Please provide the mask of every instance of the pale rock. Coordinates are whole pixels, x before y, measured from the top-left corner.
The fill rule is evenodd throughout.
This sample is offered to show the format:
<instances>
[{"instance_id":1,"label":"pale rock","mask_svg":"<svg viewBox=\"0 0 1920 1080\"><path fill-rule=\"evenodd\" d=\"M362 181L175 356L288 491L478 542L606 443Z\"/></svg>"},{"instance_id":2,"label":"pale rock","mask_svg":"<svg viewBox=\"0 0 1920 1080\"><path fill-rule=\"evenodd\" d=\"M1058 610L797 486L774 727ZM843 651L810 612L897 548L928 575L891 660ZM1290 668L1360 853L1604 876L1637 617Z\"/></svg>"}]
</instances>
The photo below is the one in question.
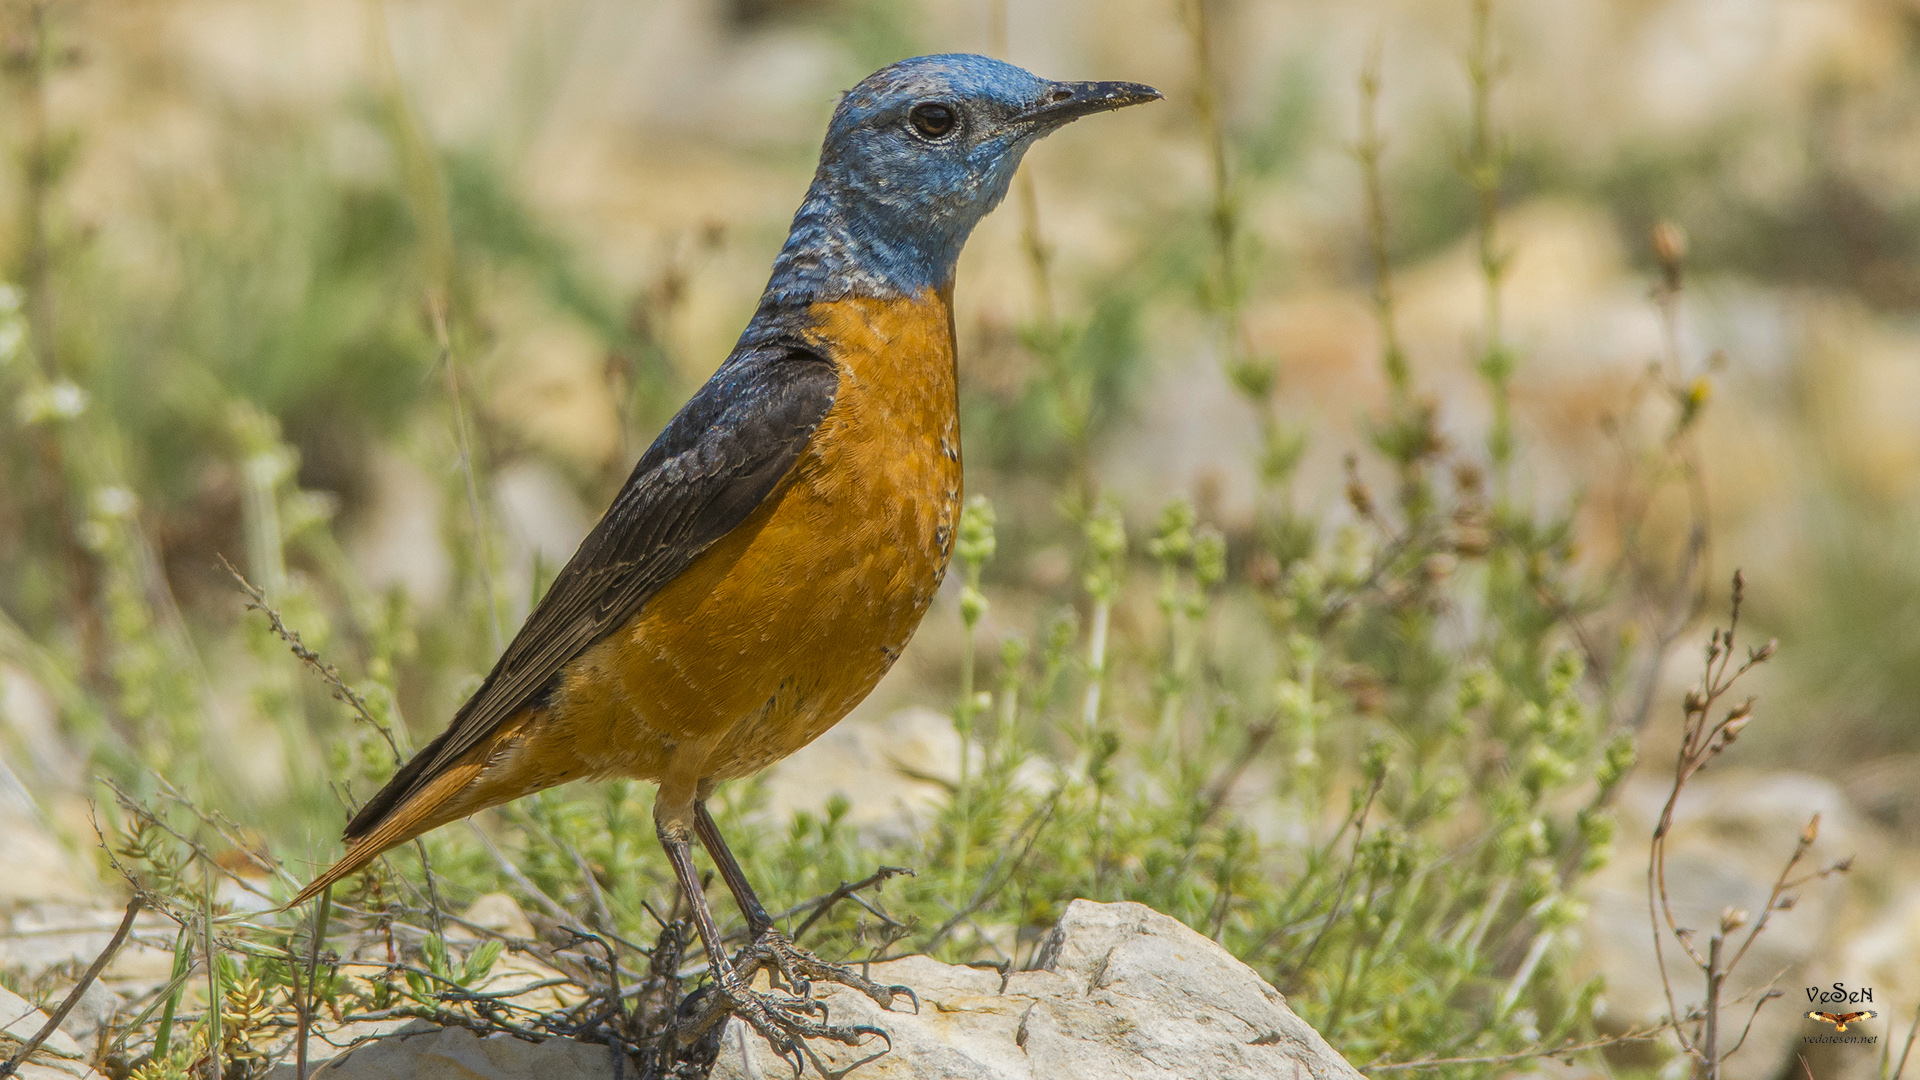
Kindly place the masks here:
<instances>
[{"instance_id":1,"label":"pale rock","mask_svg":"<svg viewBox=\"0 0 1920 1080\"><path fill-rule=\"evenodd\" d=\"M413 1042L417 1038L434 1035L471 1034L454 1029L444 1029L423 1020L401 1018L376 1021L361 1021L311 1032L307 1040L307 1076L370 1076L374 1077L394 1075L391 1071L377 1071L385 1065L390 1065L396 1050L413 1055L422 1062L436 1059L435 1042ZM291 1046L267 1074L267 1080L295 1080L300 1070ZM474 1074L454 1071L443 1075L466 1078ZM358 1053L362 1048L375 1051L363 1058ZM529 1072L520 1075L541 1075Z\"/></svg>"},{"instance_id":2,"label":"pale rock","mask_svg":"<svg viewBox=\"0 0 1920 1080\"><path fill-rule=\"evenodd\" d=\"M98 1080L99 1074L88 1065L88 1054L74 1038L57 1028L15 1075L26 1080ZM8 1060L45 1025L48 1015L0 985L0 1061Z\"/></svg>"},{"instance_id":3,"label":"pale rock","mask_svg":"<svg viewBox=\"0 0 1920 1080\"><path fill-rule=\"evenodd\" d=\"M109 944L125 910L72 903L37 903L0 911L0 968L14 969L33 976L55 966L77 962L82 967L92 962ZM144 987L166 981L172 969L171 942L176 926L159 913L149 910L137 917L132 935L115 955L101 978L112 988Z\"/></svg>"},{"instance_id":4,"label":"pale rock","mask_svg":"<svg viewBox=\"0 0 1920 1080\"><path fill-rule=\"evenodd\" d=\"M503 936L513 938L534 939L536 930L514 897L504 893L488 893L477 898L460 916L462 921ZM463 926L455 925L447 928L447 937L451 940L475 940L478 936Z\"/></svg>"},{"instance_id":5,"label":"pale rock","mask_svg":"<svg viewBox=\"0 0 1920 1080\"><path fill-rule=\"evenodd\" d=\"M25 781L34 780L40 798L84 787L82 756L75 754L60 733L55 702L40 684L18 668L0 665L0 865L8 871L0 876L0 910L20 904L85 901L95 885L94 877L53 830L46 810Z\"/></svg>"},{"instance_id":6,"label":"pale rock","mask_svg":"<svg viewBox=\"0 0 1920 1080\"><path fill-rule=\"evenodd\" d=\"M75 1006L61 1022L59 1029L83 1047L92 1048L98 1044L103 1032L108 1030L118 1021L125 1021L126 999L106 986L103 982L96 980L88 986Z\"/></svg>"},{"instance_id":7,"label":"pale rock","mask_svg":"<svg viewBox=\"0 0 1920 1080\"><path fill-rule=\"evenodd\" d=\"M8 871L0 876L0 910L22 904L84 902L96 887L92 875L84 870L66 845L55 836L48 823L22 787L10 784L0 787L0 865Z\"/></svg>"},{"instance_id":8,"label":"pale rock","mask_svg":"<svg viewBox=\"0 0 1920 1080\"><path fill-rule=\"evenodd\" d=\"M549 583L570 558L595 521L591 513L555 469L541 462L523 459L502 467L492 481L505 543L498 583L508 602L508 623L523 621L530 608L536 576L542 584Z\"/></svg>"},{"instance_id":9,"label":"pale rock","mask_svg":"<svg viewBox=\"0 0 1920 1080\"><path fill-rule=\"evenodd\" d=\"M1259 491L1255 471L1260 437L1256 414L1228 381L1220 356L1195 349L1186 355L1173 354L1156 366L1141 394L1137 415L1108 439L1095 464L1101 489L1134 506L1156 507L1171 494L1191 496L1209 506L1209 520L1232 529L1251 527Z\"/></svg>"},{"instance_id":10,"label":"pale rock","mask_svg":"<svg viewBox=\"0 0 1920 1080\"><path fill-rule=\"evenodd\" d=\"M453 581L453 563L441 533L442 504L441 491L437 481L415 462L377 445L371 453L367 477L371 495L347 524L345 546L367 585L380 591L398 586L416 607L434 609L445 601Z\"/></svg>"},{"instance_id":11,"label":"pale rock","mask_svg":"<svg viewBox=\"0 0 1920 1080\"><path fill-rule=\"evenodd\" d=\"M514 333L500 342L495 357L506 362L486 368L491 389L481 406L490 419L503 423L530 444L588 471L605 467L622 448L621 420L607 382L605 345L579 323L556 315L540 297L516 290L504 290L490 301L503 326L514 326Z\"/></svg>"},{"instance_id":12,"label":"pale rock","mask_svg":"<svg viewBox=\"0 0 1920 1080\"><path fill-rule=\"evenodd\" d=\"M851 717L764 773L765 814L769 820L786 821L798 810L821 816L835 794L849 800L844 823L873 836L911 836L916 822L943 805L957 779L962 744L949 716L926 707L899 709L877 724ZM1042 762L1029 761L1016 774L1015 783L1025 791L1049 791L1055 782ZM982 751L977 744L970 749L975 763L982 761Z\"/></svg>"},{"instance_id":13,"label":"pale rock","mask_svg":"<svg viewBox=\"0 0 1920 1080\"><path fill-rule=\"evenodd\" d=\"M61 730L58 709L53 696L42 683L17 666L0 663L0 786L15 799L33 800L21 778L31 778L44 796L48 789L79 791L86 789L88 778L85 756L77 753Z\"/></svg>"},{"instance_id":14,"label":"pale rock","mask_svg":"<svg viewBox=\"0 0 1920 1080\"><path fill-rule=\"evenodd\" d=\"M1878 1015L1856 1029L1891 1046L1897 1060L1910 1028L1920 1016L1920 863L1909 850L1894 858L1874 859L1881 880L1854 882L1855 899L1866 900L1865 910L1843 921L1842 944L1810 965L1804 981L1783 984L1790 1010L1797 1014L1814 1009L1840 1011L1869 1008ZM1880 1045L1851 1045L1826 1043L1803 1047L1814 1074L1824 1080L1881 1080ZM1842 982L1849 991L1868 991L1872 998L1842 1005L1809 1001L1805 991L1809 986L1831 991L1834 982ZM1809 1022L1821 1034L1833 1034L1832 1029Z\"/></svg>"},{"instance_id":15,"label":"pale rock","mask_svg":"<svg viewBox=\"0 0 1920 1080\"><path fill-rule=\"evenodd\" d=\"M994 971L951 966L920 956L872 966L872 979L912 986L921 1000L920 1012L885 1012L857 993L838 987L818 988L836 1023L882 1026L891 1035L892 1049L860 1066L862 1080L1085 1080L1126 1077L1132 1080L1250 1080L1268 1077L1297 1077L1301 1080L1357 1080L1360 1074L1288 1008L1280 994L1217 944L1171 918L1134 903L1099 904L1079 899L1071 904L1042 950L1039 969L1002 976ZM726 1034L715 1080L757 1080L791 1074L765 1043L736 1020ZM877 1049L815 1045L832 1070L843 1069Z\"/></svg>"}]
</instances>

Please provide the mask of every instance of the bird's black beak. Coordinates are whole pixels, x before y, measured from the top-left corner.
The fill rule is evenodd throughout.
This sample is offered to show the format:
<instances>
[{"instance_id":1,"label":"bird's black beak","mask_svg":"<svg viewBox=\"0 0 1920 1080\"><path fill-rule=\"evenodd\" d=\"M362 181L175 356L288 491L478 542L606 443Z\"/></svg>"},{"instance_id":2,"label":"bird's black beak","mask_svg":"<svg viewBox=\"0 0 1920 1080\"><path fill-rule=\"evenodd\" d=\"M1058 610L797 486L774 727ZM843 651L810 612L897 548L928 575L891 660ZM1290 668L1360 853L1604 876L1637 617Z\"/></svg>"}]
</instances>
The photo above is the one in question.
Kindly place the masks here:
<instances>
[{"instance_id":1,"label":"bird's black beak","mask_svg":"<svg viewBox=\"0 0 1920 1080\"><path fill-rule=\"evenodd\" d=\"M1036 103L1013 118L1016 123L1028 123L1048 127L1056 127L1092 113L1114 110L1161 99L1163 95L1157 90L1147 85L1125 82L1056 82Z\"/></svg>"}]
</instances>

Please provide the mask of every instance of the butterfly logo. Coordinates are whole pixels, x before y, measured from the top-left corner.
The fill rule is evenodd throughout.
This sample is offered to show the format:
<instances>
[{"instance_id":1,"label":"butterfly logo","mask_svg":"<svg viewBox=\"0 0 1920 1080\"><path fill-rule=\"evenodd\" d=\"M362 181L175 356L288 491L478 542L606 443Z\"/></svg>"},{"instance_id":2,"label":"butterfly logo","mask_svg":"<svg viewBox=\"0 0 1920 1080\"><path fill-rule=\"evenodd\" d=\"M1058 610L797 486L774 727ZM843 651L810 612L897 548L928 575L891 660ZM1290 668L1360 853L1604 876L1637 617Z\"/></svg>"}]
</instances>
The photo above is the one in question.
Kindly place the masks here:
<instances>
[{"instance_id":1,"label":"butterfly logo","mask_svg":"<svg viewBox=\"0 0 1920 1080\"><path fill-rule=\"evenodd\" d=\"M1860 1011L1841 1013L1818 1011L1812 1011L1805 1014L1808 1019L1820 1020L1834 1025L1836 1032L1845 1032L1850 1024L1873 1018L1877 1015L1871 1011Z\"/></svg>"}]
</instances>

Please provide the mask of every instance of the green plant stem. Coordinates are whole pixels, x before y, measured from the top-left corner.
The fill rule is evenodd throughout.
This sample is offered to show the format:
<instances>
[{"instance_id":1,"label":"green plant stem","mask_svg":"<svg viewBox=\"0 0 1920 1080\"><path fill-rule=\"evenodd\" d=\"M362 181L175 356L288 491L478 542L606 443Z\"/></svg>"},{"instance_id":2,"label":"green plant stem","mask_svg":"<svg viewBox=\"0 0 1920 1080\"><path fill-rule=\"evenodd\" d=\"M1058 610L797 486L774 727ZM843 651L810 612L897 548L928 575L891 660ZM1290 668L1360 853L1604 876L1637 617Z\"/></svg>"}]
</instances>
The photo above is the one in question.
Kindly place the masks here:
<instances>
[{"instance_id":1,"label":"green plant stem","mask_svg":"<svg viewBox=\"0 0 1920 1080\"><path fill-rule=\"evenodd\" d=\"M1512 875L1502 875L1497 881L1482 909L1478 919L1470 923L1463 923L1463 929L1470 926L1471 930L1465 936L1461 943L1469 963L1476 959L1480 946L1495 917L1504 904L1505 899L1514 882Z\"/></svg>"},{"instance_id":2,"label":"green plant stem","mask_svg":"<svg viewBox=\"0 0 1920 1080\"><path fill-rule=\"evenodd\" d=\"M308 1052L308 1037L313 1015L319 958L331 911L331 885L320 896L314 910L311 939L307 961L305 986L296 1039L296 1080L306 1080Z\"/></svg>"},{"instance_id":3,"label":"green plant stem","mask_svg":"<svg viewBox=\"0 0 1920 1080\"><path fill-rule=\"evenodd\" d=\"M488 622L495 652L504 649L505 638L501 602L493 577L493 560L485 513L479 491L473 450L461 388L458 365L447 320L443 293L436 291L429 295L429 309L439 350L439 360L446 374L464 489L475 538L475 554L482 583L487 598Z\"/></svg>"},{"instance_id":4,"label":"green plant stem","mask_svg":"<svg viewBox=\"0 0 1920 1080\"><path fill-rule=\"evenodd\" d=\"M177 940L170 984L172 988L165 998L152 1051L149 1056L152 1060L164 1061L169 1054L176 1010L181 996L184 991L184 982L191 965L191 947L187 926L182 924Z\"/></svg>"},{"instance_id":5,"label":"green plant stem","mask_svg":"<svg viewBox=\"0 0 1920 1080\"><path fill-rule=\"evenodd\" d=\"M1510 383L1514 361L1503 331L1502 287L1509 263L1499 240L1500 191L1504 169L1504 155L1492 131L1492 94L1500 75L1494 51L1491 28L1493 0L1473 0L1469 50L1466 64L1470 87L1470 123L1464 170L1475 196L1477 261L1483 281L1482 352L1477 366L1490 391L1493 416L1487 439L1490 458L1493 463L1496 499L1505 506L1510 494L1510 467L1514 452Z\"/></svg>"},{"instance_id":6,"label":"green plant stem","mask_svg":"<svg viewBox=\"0 0 1920 1080\"><path fill-rule=\"evenodd\" d=\"M422 233L421 253L426 264L426 303L439 353L438 361L445 367L461 471L474 532L475 558L485 595L494 651L503 650L505 640L501 597L495 584L489 532L476 474L477 468L459 377L457 340L465 340L461 330L468 325L465 297L445 187L433 147L424 132L399 80L383 0L368 0L369 48L412 214Z\"/></svg>"},{"instance_id":7,"label":"green plant stem","mask_svg":"<svg viewBox=\"0 0 1920 1080\"><path fill-rule=\"evenodd\" d=\"M1032 297L1035 350L1054 395L1069 459L1069 474L1074 485L1062 501L1069 519L1078 521L1093 510L1099 495L1093 466L1091 435L1091 389L1084 389L1068 363L1068 341L1060 321L1053 278L1053 249L1046 241L1032 165L1025 165L1016 176L1013 188L1021 225L1021 241ZM991 0L988 20L989 42L994 56L1008 57L1008 12L1006 0Z\"/></svg>"},{"instance_id":8,"label":"green plant stem","mask_svg":"<svg viewBox=\"0 0 1920 1080\"><path fill-rule=\"evenodd\" d=\"M1161 570L1160 606L1166 623L1166 638L1162 661L1163 670L1158 721L1158 732L1161 745L1169 750L1173 746L1179 706L1179 664L1183 615L1180 601L1178 569L1171 560L1164 560Z\"/></svg>"},{"instance_id":9,"label":"green plant stem","mask_svg":"<svg viewBox=\"0 0 1920 1080\"><path fill-rule=\"evenodd\" d=\"M1555 937L1554 931L1544 930L1535 935L1522 962L1501 994L1495 1016L1503 1019L1509 1014L1545 956Z\"/></svg>"},{"instance_id":10,"label":"green plant stem","mask_svg":"<svg viewBox=\"0 0 1920 1080\"><path fill-rule=\"evenodd\" d=\"M1093 602L1088 648L1088 683L1083 701L1082 718L1086 732L1090 735L1097 731L1100 725L1102 691L1106 675L1108 639L1111 618L1112 600L1098 596Z\"/></svg>"},{"instance_id":11,"label":"green plant stem","mask_svg":"<svg viewBox=\"0 0 1920 1080\"><path fill-rule=\"evenodd\" d=\"M206 880L202 918L208 985L208 1001L206 1015L208 1038L208 1080L221 1080L224 1072L221 1062L222 1041L222 982L219 969L219 958L214 931L214 879L210 870Z\"/></svg>"},{"instance_id":12,"label":"green plant stem","mask_svg":"<svg viewBox=\"0 0 1920 1080\"><path fill-rule=\"evenodd\" d=\"M1376 324L1382 337L1381 359L1396 414L1402 413L1409 405L1411 382L1407 358L1397 324L1382 164L1385 141L1378 121L1382 57L1378 41L1368 55L1360 77L1362 133L1354 153L1361 166L1368 247L1373 265L1372 300Z\"/></svg>"},{"instance_id":13,"label":"green plant stem","mask_svg":"<svg viewBox=\"0 0 1920 1080\"><path fill-rule=\"evenodd\" d=\"M60 353L54 278L55 258L51 224L54 196L59 180L55 139L46 93L59 55L51 16L54 0L27 0L25 62L15 67L24 125L21 231L24 256L21 271L29 346L38 363L40 376L49 386L67 378ZM105 623L98 606L99 570L79 534L85 492L62 439L66 421L50 420L33 425L33 450L38 460L37 479L39 516L51 526L64 569L68 615L77 629L83 681L97 694L107 699L112 687Z\"/></svg>"},{"instance_id":14,"label":"green plant stem","mask_svg":"<svg viewBox=\"0 0 1920 1080\"><path fill-rule=\"evenodd\" d=\"M1364 935L1356 932L1349 941L1346 959L1342 964L1339 984L1328 1010L1323 1030L1324 1035L1330 1038L1337 1037L1344 1019L1349 993L1361 963ZM1357 893L1358 901L1351 917L1358 919L1363 911L1370 917L1375 887L1375 876L1370 872L1365 875Z\"/></svg>"},{"instance_id":15,"label":"green plant stem","mask_svg":"<svg viewBox=\"0 0 1920 1080\"><path fill-rule=\"evenodd\" d=\"M1237 324L1241 287L1235 258L1239 226L1238 214L1229 166L1225 130L1221 121L1208 0L1188 0L1190 41L1196 78L1194 109L1208 152L1210 191L1209 225L1213 242L1220 304L1228 319L1230 358L1239 359L1240 336Z\"/></svg>"},{"instance_id":16,"label":"green plant stem","mask_svg":"<svg viewBox=\"0 0 1920 1080\"><path fill-rule=\"evenodd\" d=\"M972 825L971 746L974 731L975 657L977 626L969 619L963 626L960 678L960 698L955 711L956 729L960 741L958 779L954 798L956 815L952 877L952 899L957 906L964 895ZM967 588L977 590L981 567L976 563L969 563L966 567Z\"/></svg>"}]
</instances>

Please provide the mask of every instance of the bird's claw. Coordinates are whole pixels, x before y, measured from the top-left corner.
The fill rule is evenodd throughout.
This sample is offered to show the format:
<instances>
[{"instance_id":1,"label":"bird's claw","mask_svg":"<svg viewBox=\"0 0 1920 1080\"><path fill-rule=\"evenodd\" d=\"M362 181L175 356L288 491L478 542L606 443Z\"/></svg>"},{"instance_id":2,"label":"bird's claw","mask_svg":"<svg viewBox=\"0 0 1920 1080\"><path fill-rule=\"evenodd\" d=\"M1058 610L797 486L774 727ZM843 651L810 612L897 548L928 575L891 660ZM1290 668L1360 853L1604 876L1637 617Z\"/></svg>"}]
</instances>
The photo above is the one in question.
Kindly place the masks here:
<instances>
[{"instance_id":1,"label":"bird's claw","mask_svg":"<svg viewBox=\"0 0 1920 1080\"><path fill-rule=\"evenodd\" d=\"M826 1040L856 1048L877 1036L887 1048L861 1060L866 1062L892 1049L890 1035L880 1027L865 1024L835 1025L830 1022L828 1004L810 996L812 980L844 983L887 1005L895 988L879 988L882 996L876 996L868 983L852 972L824 962L780 939L784 947L761 947L769 935L737 956L735 968L716 977L712 994L697 1014L683 1021L683 1033L701 1033L729 1014L738 1017L769 1043L775 1054L793 1066L797 1077L810 1060L825 1077L845 1070L832 1070L809 1046L809 1040ZM754 991L748 983L762 967L778 971L793 993Z\"/></svg>"},{"instance_id":2,"label":"bird's claw","mask_svg":"<svg viewBox=\"0 0 1920 1080\"><path fill-rule=\"evenodd\" d=\"M845 986L861 993L890 1012L894 999L903 995L913 1002L915 1014L919 1012L919 999L909 987L879 984L844 966L829 963L794 944L784 933L768 928L744 949L736 961L744 977L750 978L754 972L766 968L777 971L790 989L800 996L810 996L813 982L818 981Z\"/></svg>"},{"instance_id":3,"label":"bird's claw","mask_svg":"<svg viewBox=\"0 0 1920 1080\"><path fill-rule=\"evenodd\" d=\"M919 1012L918 996L907 986L877 984L850 969L823 961L792 943L784 934L768 929L734 957L731 965L717 974L710 993L695 1013L681 1022L683 1040L705 1031L728 1015L735 1015L765 1039L777 1055L794 1067L797 1077L809 1061L825 1076L841 1075L846 1069L833 1069L819 1058L808 1040L826 1040L857 1048L877 1036L886 1046L854 1064L868 1062L891 1050L891 1037L885 1029L869 1024L832 1025L827 1003L812 996L813 984L821 982L848 986L890 1010L895 998L905 995ZM763 969L776 976L773 990L764 993L751 989L751 980Z\"/></svg>"}]
</instances>

